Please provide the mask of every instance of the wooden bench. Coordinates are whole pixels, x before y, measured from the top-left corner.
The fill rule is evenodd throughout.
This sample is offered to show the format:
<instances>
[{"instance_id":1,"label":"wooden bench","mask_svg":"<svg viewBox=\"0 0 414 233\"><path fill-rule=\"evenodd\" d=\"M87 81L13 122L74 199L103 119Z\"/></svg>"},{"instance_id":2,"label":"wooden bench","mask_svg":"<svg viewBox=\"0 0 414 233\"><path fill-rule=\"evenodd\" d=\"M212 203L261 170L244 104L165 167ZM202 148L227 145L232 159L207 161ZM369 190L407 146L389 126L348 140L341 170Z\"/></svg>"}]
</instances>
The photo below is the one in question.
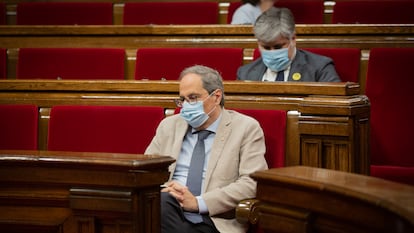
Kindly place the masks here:
<instances>
[{"instance_id":1,"label":"wooden bench","mask_svg":"<svg viewBox=\"0 0 414 233\"><path fill-rule=\"evenodd\" d=\"M126 49L127 63L125 70L126 78L130 80L134 79L136 54L137 49L145 47L229 47L244 49L244 63L252 62L253 56L253 51L257 46L256 40L253 35L251 26L219 25L168 25L124 26L0 26L0 46L8 49L8 78L12 79L16 77L15 73L17 61L18 48L33 47L93 47L122 48ZM339 47L348 48L357 48L361 50L361 60L359 81L362 93L365 89L365 79L370 48L379 47L414 47L414 25L326 25L297 25L297 47L302 48L335 48Z\"/></svg>"},{"instance_id":2,"label":"wooden bench","mask_svg":"<svg viewBox=\"0 0 414 233\"><path fill-rule=\"evenodd\" d=\"M237 219L242 222L248 221L257 224L263 232L280 232L281 229L297 233L314 232L345 233L368 232L379 232L383 233L392 232L408 233L414 231L414 187L392 182L377 178L331 170L301 166L272 169L255 173L251 176L258 181L257 194L257 200L247 200L238 207L236 211Z\"/></svg>"},{"instance_id":3,"label":"wooden bench","mask_svg":"<svg viewBox=\"0 0 414 233\"><path fill-rule=\"evenodd\" d=\"M286 140L286 165L305 165L328 168L356 173L369 174L369 152L368 143L369 121L369 102L365 95L359 95L360 85L353 83L269 83L257 82L225 81L224 85L226 96L226 107L240 109L278 109L287 111ZM15 103L21 104L25 103L36 104L39 108L39 149L45 150L47 141L47 130L50 107L57 105L125 105L160 106L166 109L166 115L173 114L175 107L173 100L178 96L178 81L111 81L39 80L0 80L0 104Z\"/></svg>"},{"instance_id":4,"label":"wooden bench","mask_svg":"<svg viewBox=\"0 0 414 233\"><path fill-rule=\"evenodd\" d=\"M160 232L160 185L169 179L168 166L175 161L171 157L154 155L72 152L30 151L0 151L0 180L1 184L0 193L0 228L6 232L30 232L34 233L57 232L65 232L112 233L131 232L135 233Z\"/></svg>"}]
</instances>

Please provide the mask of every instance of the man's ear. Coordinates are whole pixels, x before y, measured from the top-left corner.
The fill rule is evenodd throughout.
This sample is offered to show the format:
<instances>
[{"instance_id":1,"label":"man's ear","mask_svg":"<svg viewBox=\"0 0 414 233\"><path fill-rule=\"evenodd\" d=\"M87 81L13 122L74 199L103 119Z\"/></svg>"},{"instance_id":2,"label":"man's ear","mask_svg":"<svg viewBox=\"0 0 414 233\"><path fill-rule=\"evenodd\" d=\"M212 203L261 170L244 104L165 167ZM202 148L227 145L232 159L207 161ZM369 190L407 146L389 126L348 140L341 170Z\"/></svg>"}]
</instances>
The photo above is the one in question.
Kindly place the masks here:
<instances>
[{"instance_id":1,"label":"man's ear","mask_svg":"<svg viewBox=\"0 0 414 233\"><path fill-rule=\"evenodd\" d=\"M217 89L216 94L215 92L215 96L218 96L218 99L217 97L215 102L218 104L220 104L221 100L223 97L223 93L221 89Z\"/></svg>"},{"instance_id":2,"label":"man's ear","mask_svg":"<svg viewBox=\"0 0 414 233\"><path fill-rule=\"evenodd\" d=\"M295 46L296 48L296 34L294 34L291 39L291 46Z\"/></svg>"}]
</instances>

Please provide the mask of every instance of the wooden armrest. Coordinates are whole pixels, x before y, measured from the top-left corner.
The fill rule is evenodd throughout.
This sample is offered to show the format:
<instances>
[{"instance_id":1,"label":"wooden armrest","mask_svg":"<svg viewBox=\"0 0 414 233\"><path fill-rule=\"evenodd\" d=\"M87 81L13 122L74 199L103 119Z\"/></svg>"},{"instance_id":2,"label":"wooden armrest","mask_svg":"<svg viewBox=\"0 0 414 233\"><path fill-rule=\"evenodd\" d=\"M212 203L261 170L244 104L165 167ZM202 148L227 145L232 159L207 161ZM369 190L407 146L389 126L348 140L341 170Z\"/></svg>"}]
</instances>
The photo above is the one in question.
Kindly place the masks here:
<instances>
[{"instance_id":1,"label":"wooden armrest","mask_svg":"<svg viewBox=\"0 0 414 233\"><path fill-rule=\"evenodd\" d=\"M257 208L260 204L260 201L257 199L247 199L240 201L237 207L236 208L236 217L237 221L243 224L248 223L252 224L256 224L258 220L258 213Z\"/></svg>"}]
</instances>

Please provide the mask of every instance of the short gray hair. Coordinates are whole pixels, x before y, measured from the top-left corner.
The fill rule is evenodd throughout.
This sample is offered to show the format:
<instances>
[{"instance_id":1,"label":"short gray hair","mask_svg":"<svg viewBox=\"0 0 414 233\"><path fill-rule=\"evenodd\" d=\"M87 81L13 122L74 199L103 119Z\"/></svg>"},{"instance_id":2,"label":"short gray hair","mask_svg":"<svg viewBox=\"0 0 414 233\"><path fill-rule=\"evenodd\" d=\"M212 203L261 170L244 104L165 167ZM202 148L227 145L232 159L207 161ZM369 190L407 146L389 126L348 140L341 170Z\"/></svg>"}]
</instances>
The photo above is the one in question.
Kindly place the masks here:
<instances>
[{"instance_id":1,"label":"short gray hair","mask_svg":"<svg viewBox=\"0 0 414 233\"><path fill-rule=\"evenodd\" d=\"M257 19L254 25L254 34L257 39L262 42L266 43L270 43L276 40L277 37L281 36L290 39L294 36L295 32L295 24L294 17L291 11L287 8L279 8L273 7L268 10L262 13Z\"/></svg>"},{"instance_id":2,"label":"short gray hair","mask_svg":"<svg viewBox=\"0 0 414 233\"><path fill-rule=\"evenodd\" d=\"M181 80L183 76L184 76L191 73L201 76L203 88L206 89L209 94L210 94L219 88L222 92L222 98L220 104L223 108L224 104L224 87L222 79L222 77L218 71L209 67L201 65L193 65L195 66L188 67L184 69L181 73L179 77L179 80Z\"/></svg>"}]
</instances>

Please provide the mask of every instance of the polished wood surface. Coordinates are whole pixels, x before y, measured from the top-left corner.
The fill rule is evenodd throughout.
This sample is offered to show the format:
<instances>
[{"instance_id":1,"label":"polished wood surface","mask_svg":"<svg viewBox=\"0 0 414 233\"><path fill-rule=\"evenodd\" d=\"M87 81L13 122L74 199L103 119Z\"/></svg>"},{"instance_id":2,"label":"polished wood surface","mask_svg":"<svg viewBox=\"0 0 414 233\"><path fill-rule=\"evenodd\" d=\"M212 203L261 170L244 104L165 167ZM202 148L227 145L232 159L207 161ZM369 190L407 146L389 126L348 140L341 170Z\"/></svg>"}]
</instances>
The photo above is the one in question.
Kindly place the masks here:
<instances>
[{"instance_id":1,"label":"polished wood surface","mask_svg":"<svg viewBox=\"0 0 414 233\"><path fill-rule=\"evenodd\" d=\"M0 213L0 228L6 232L86 232L90 233L107 232L160 232L160 225L159 186L169 178L168 166L175 161L169 156L129 154L44 151L0 151Z\"/></svg>"},{"instance_id":2,"label":"polished wood surface","mask_svg":"<svg viewBox=\"0 0 414 233\"><path fill-rule=\"evenodd\" d=\"M285 161L286 165L305 165L328 168L364 174L369 174L369 152L368 143L369 121L369 102L365 95L359 95L360 87L357 83L323 83L319 82L303 83L268 83L260 82L224 81L226 108L271 109L287 110L286 154ZM172 114L176 107L173 100L178 97L178 81L92 81L58 80L0 80L0 104L36 104L39 108L39 149L47 149L47 131L50 108L55 105L127 105L160 106L166 109L166 115Z\"/></svg>"},{"instance_id":3,"label":"polished wood surface","mask_svg":"<svg viewBox=\"0 0 414 233\"><path fill-rule=\"evenodd\" d=\"M256 212L259 226L266 232L385 232L414 232L414 187L367 176L325 169L311 167L295 166L257 172L252 175L258 182Z\"/></svg>"}]
</instances>

